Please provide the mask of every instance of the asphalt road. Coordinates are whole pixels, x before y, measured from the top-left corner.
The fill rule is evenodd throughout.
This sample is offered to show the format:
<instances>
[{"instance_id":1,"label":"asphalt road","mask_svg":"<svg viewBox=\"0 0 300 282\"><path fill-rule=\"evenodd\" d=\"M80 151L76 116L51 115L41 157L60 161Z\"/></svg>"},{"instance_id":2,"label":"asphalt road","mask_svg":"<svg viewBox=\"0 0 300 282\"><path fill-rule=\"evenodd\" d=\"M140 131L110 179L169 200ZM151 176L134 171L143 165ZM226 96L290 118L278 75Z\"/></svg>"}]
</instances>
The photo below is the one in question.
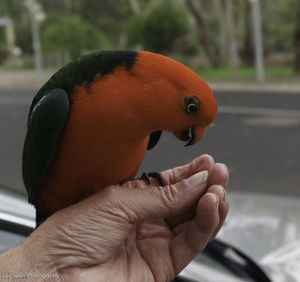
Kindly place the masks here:
<instances>
[{"instance_id":1,"label":"asphalt road","mask_svg":"<svg viewBox=\"0 0 300 282\"><path fill-rule=\"evenodd\" d=\"M165 133L156 148L147 153L140 171L158 171L187 163L200 154L207 153L211 154L217 162L223 162L228 165L230 172L230 190L277 194L300 197L300 93L263 93L240 91L236 92L215 92L220 107L215 126L209 129L205 137L196 145L189 147L184 147L182 142L178 140L170 133ZM8 185L24 191L21 174L21 163L22 147L25 135L27 114L34 92L26 90L11 91L5 90L0 90L0 183Z\"/></svg>"}]
</instances>

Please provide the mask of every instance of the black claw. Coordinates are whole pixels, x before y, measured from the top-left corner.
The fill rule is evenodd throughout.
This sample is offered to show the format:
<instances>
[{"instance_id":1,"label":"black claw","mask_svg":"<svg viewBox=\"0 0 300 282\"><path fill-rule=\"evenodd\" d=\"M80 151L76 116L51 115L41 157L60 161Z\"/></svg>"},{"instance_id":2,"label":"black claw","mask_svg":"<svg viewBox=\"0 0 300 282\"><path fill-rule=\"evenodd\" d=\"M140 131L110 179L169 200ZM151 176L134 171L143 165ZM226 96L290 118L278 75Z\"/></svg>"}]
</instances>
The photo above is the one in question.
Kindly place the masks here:
<instances>
[{"instance_id":1,"label":"black claw","mask_svg":"<svg viewBox=\"0 0 300 282\"><path fill-rule=\"evenodd\" d=\"M160 186L164 186L163 181L163 179L161 173L157 172L150 172L149 174L148 172L148 177L150 177L154 178L159 182Z\"/></svg>"},{"instance_id":2,"label":"black claw","mask_svg":"<svg viewBox=\"0 0 300 282\"><path fill-rule=\"evenodd\" d=\"M145 181L145 182L148 186L150 183L150 177L156 179L162 187L163 185L163 179L161 173L155 172L151 172L147 174L144 171L139 179Z\"/></svg>"},{"instance_id":3,"label":"black claw","mask_svg":"<svg viewBox=\"0 0 300 282\"><path fill-rule=\"evenodd\" d=\"M148 175L144 172L143 172L140 178L140 179L144 181L149 185L150 183L149 176L148 178L149 174Z\"/></svg>"}]
</instances>

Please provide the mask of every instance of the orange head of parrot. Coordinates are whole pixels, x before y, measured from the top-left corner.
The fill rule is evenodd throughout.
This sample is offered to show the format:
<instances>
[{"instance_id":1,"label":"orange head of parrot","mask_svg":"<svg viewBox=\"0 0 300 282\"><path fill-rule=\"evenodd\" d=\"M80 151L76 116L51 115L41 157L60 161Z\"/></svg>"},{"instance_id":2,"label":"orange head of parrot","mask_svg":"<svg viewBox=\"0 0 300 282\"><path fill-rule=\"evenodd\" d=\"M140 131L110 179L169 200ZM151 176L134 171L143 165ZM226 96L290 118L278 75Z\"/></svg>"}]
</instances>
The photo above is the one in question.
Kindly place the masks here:
<instances>
[{"instance_id":1,"label":"orange head of parrot","mask_svg":"<svg viewBox=\"0 0 300 282\"><path fill-rule=\"evenodd\" d=\"M133 104L132 112L139 112L140 116L146 117L143 123L143 126L149 125L148 130L151 132L159 130L164 130L171 131L176 137L190 145L194 144L200 140L204 135L208 127L212 125L217 115L217 103L213 93L207 83L192 70L180 63L170 58L157 54L144 51L140 51L137 57L133 73L138 74L138 81L143 84L131 88L129 95L133 95L130 103ZM133 101L137 101L135 105Z\"/></svg>"},{"instance_id":2,"label":"orange head of parrot","mask_svg":"<svg viewBox=\"0 0 300 282\"><path fill-rule=\"evenodd\" d=\"M98 131L104 127L113 128L114 136L110 135L106 137L115 140L134 140L148 136L153 132L166 130L172 132L176 137L190 145L194 144L202 138L209 126L213 124L217 114L217 103L213 93L205 81L189 68L174 60L162 55L145 51L138 51L131 69L125 66L117 67L112 74L95 81L89 89L89 95L83 95L82 100L90 99L89 110L86 114L92 120L101 126Z\"/></svg>"}]
</instances>

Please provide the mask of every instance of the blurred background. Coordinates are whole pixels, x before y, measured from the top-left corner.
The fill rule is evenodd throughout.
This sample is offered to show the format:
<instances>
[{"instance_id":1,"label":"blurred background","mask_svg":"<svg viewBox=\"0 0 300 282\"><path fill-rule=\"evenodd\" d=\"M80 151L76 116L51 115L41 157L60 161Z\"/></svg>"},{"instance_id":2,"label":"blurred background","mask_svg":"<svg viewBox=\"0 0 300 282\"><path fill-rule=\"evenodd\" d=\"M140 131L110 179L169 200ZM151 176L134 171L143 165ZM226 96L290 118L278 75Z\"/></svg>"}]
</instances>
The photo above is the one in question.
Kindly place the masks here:
<instances>
[{"instance_id":1,"label":"blurred background","mask_svg":"<svg viewBox=\"0 0 300 282\"><path fill-rule=\"evenodd\" d=\"M186 148L170 134L165 133L159 145L146 155L141 171L158 171L188 162L202 153L209 153L219 162L227 163L230 171L230 191L246 191L300 197L300 0L209 0L174 0L170 1L144 0L1 0L0 5L0 184L2 188L24 191L21 173L22 148L26 130L26 121L30 103L38 88L59 68L81 55L100 49L130 49L154 51L171 57L187 65L207 81L215 93L219 106L219 114L215 125L197 145Z\"/></svg>"}]
</instances>

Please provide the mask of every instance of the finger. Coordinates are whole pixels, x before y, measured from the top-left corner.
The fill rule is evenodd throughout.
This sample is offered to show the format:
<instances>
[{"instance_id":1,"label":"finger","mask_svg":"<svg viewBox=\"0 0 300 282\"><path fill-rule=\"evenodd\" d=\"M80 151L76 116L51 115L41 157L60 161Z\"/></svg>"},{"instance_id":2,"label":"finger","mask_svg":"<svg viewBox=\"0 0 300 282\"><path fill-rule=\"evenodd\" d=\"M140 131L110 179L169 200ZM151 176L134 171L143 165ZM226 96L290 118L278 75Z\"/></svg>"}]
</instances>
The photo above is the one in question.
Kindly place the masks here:
<instances>
[{"instance_id":1,"label":"finger","mask_svg":"<svg viewBox=\"0 0 300 282\"><path fill-rule=\"evenodd\" d=\"M229 177L228 170L226 166L226 165L218 163L216 164L213 163L211 168L209 172L208 181L208 187L215 184L220 185L224 186L222 187L227 187L228 177ZM177 216L173 218L169 218L168 221L170 228L173 228L189 219L190 219L194 216L196 209L196 205L189 210L184 213L180 214ZM204 155L205 157L209 156L208 155Z\"/></svg>"},{"instance_id":2,"label":"finger","mask_svg":"<svg viewBox=\"0 0 300 282\"><path fill-rule=\"evenodd\" d=\"M179 214L184 212L197 202L206 189L208 173L207 171L202 171L182 181L173 185L169 185L156 187L151 186L147 189L127 189L124 187L112 186L105 189L95 195L95 203L100 211L106 213L113 213L113 215L129 222L134 222L138 220L142 220L158 218L165 218Z\"/></svg>"},{"instance_id":3,"label":"finger","mask_svg":"<svg viewBox=\"0 0 300 282\"><path fill-rule=\"evenodd\" d=\"M206 193L198 202L196 217L192 220L189 223L184 230L175 237L171 244L171 256L173 261L174 269L176 274L180 272L197 254L205 248L211 237L217 227L219 223L219 215L218 208L219 202L218 198L215 194L211 193Z\"/></svg>"},{"instance_id":4,"label":"finger","mask_svg":"<svg viewBox=\"0 0 300 282\"><path fill-rule=\"evenodd\" d=\"M195 216L195 212L197 204L196 202L192 207L183 213L181 213L173 217L168 218L166 221L170 229L171 229L174 231L177 226L178 226L185 223L189 220L193 219ZM204 189L203 194L206 192ZM201 194L200 196L202 196Z\"/></svg>"},{"instance_id":5,"label":"finger","mask_svg":"<svg viewBox=\"0 0 300 282\"><path fill-rule=\"evenodd\" d=\"M213 167L209 173L208 181L208 185L210 186L215 184L223 186L226 189L228 185L229 175L228 169L226 165L225 164L217 163L213 166Z\"/></svg>"},{"instance_id":6,"label":"finger","mask_svg":"<svg viewBox=\"0 0 300 282\"><path fill-rule=\"evenodd\" d=\"M189 164L164 171L161 173L163 178L164 184L165 185L174 184L185 179L198 172L204 170L210 171L213 167L214 163L214 161L212 157L206 154L205 154L195 159L190 163Z\"/></svg>"},{"instance_id":7,"label":"finger","mask_svg":"<svg viewBox=\"0 0 300 282\"><path fill-rule=\"evenodd\" d=\"M136 178L138 179L134 179L124 182L121 186L123 187L135 189L144 189L149 187L149 184L148 184L143 180Z\"/></svg>"},{"instance_id":8,"label":"finger","mask_svg":"<svg viewBox=\"0 0 300 282\"><path fill-rule=\"evenodd\" d=\"M219 185L213 185L212 187L211 185L207 191L208 193L212 193L214 194L218 197L219 201L219 215L220 217L219 224L215 231L210 239L211 240L213 240L216 236L223 224L228 213L229 206L227 200L226 195L226 191L223 186Z\"/></svg>"},{"instance_id":9,"label":"finger","mask_svg":"<svg viewBox=\"0 0 300 282\"><path fill-rule=\"evenodd\" d=\"M215 231L210 240L213 240L219 231L223 224L228 213L229 207L229 206L226 195L226 190L220 185L213 185L208 188L207 193L214 193L219 199L219 207L220 221L218 226ZM195 212L194 211L190 211L188 217L187 215L186 220L184 220L178 221L177 225L172 226L172 230L174 234L177 234L183 231L189 223L194 217L195 216Z\"/></svg>"}]
</instances>

